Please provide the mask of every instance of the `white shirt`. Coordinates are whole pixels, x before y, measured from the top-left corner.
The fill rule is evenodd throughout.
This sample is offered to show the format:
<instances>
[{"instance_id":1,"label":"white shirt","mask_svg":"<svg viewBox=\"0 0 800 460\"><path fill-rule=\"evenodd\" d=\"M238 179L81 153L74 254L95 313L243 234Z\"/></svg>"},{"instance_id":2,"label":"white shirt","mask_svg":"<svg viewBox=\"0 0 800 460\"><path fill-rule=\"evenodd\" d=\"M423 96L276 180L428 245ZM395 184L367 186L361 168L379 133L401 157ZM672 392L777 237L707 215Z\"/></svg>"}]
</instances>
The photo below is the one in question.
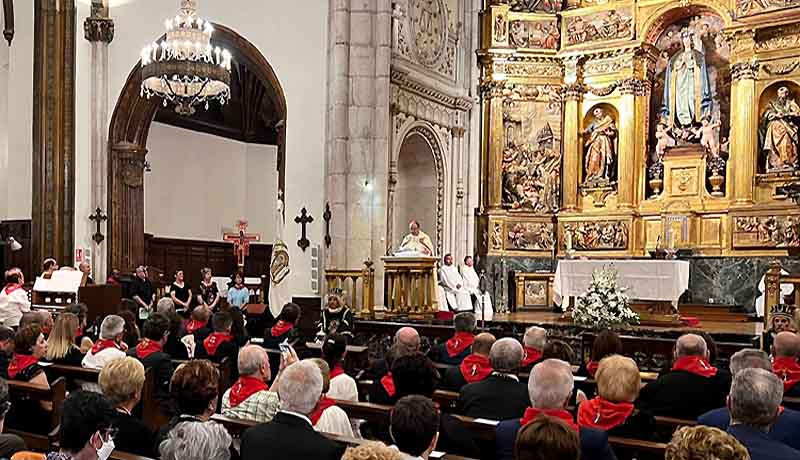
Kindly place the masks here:
<instances>
[{"instance_id":1,"label":"white shirt","mask_svg":"<svg viewBox=\"0 0 800 460\"><path fill-rule=\"evenodd\" d=\"M347 401L358 402L358 391L356 382L353 378L346 374L340 374L330 380L330 387L327 396L333 399Z\"/></svg>"},{"instance_id":2,"label":"white shirt","mask_svg":"<svg viewBox=\"0 0 800 460\"><path fill-rule=\"evenodd\" d=\"M313 427L313 425L310 419L305 415L295 412L287 410L282 409L278 412L280 412L297 417L298 417L306 421L309 425Z\"/></svg>"},{"instance_id":3,"label":"white shirt","mask_svg":"<svg viewBox=\"0 0 800 460\"><path fill-rule=\"evenodd\" d=\"M322 433L329 433L351 438L355 437L350 421L346 413L340 408L336 406L331 406L324 410L315 427L315 430Z\"/></svg>"},{"instance_id":4,"label":"white shirt","mask_svg":"<svg viewBox=\"0 0 800 460\"><path fill-rule=\"evenodd\" d=\"M24 311L29 312L31 308L31 304L28 298L28 294L26 290L21 288L16 289L9 293L7 292L7 288L3 288L0 292L0 323L8 327L18 327Z\"/></svg>"},{"instance_id":5,"label":"white shirt","mask_svg":"<svg viewBox=\"0 0 800 460\"><path fill-rule=\"evenodd\" d=\"M93 354L91 350L86 354L81 363L83 367L87 368L100 370L109 362L115 359L123 358L127 355L125 352L114 347L110 347L102 350L96 354Z\"/></svg>"}]
</instances>

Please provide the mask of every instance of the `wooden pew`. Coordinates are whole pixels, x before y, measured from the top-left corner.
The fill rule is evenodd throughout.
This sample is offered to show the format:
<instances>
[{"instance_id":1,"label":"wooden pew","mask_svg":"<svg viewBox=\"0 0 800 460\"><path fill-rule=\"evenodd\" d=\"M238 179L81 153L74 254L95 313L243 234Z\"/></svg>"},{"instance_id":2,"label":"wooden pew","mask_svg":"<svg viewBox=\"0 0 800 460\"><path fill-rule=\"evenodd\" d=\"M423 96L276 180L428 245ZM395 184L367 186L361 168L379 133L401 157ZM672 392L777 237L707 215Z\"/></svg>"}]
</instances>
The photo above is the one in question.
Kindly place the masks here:
<instances>
[{"instance_id":1,"label":"wooden pew","mask_svg":"<svg viewBox=\"0 0 800 460\"><path fill-rule=\"evenodd\" d=\"M115 450L112 453L110 457L111 460L153 460L152 458L146 457L136 455Z\"/></svg>"},{"instance_id":2,"label":"wooden pew","mask_svg":"<svg viewBox=\"0 0 800 460\"><path fill-rule=\"evenodd\" d=\"M43 421L42 428L47 434L36 433L14 429L13 420L6 420L5 432L18 435L23 439L29 449L45 451L49 450L57 437L63 403L66 398L66 379L61 377L50 383L50 388L46 388L26 382L8 380L9 392L11 396L24 396L32 400L51 402L52 406L49 420Z\"/></svg>"}]
</instances>

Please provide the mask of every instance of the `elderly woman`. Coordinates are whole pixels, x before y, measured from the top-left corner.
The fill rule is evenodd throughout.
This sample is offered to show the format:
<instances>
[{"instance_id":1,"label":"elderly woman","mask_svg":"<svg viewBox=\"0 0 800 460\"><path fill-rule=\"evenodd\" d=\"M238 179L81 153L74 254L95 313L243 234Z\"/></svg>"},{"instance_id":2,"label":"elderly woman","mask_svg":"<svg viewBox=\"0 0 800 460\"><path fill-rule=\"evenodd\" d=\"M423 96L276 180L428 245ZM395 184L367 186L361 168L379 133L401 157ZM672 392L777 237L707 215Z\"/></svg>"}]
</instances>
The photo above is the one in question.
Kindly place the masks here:
<instances>
[{"instance_id":1,"label":"elderly woman","mask_svg":"<svg viewBox=\"0 0 800 460\"><path fill-rule=\"evenodd\" d=\"M750 456L746 448L733 436L717 428L701 426L684 427L677 430L674 434L665 451L665 460L750 460Z\"/></svg>"},{"instance_id":2,"label":"elderly woman","mask_svg":"<svg viewBox=\"0 0 800 460\"><path fill-rule=\"evenodd\" d=\"M313 412L308 416L317 431L324 433L331 433L352 438L354 434L350 421L346 413L340 408L335 405L336 401L326 396L330 388L330 371L327 364L324 360L317 358L309 360L319 367L322 376L323 384L322 392L319 403Z\"/></svg>"},{"instance_id":3,"label":"elderly woman","mask_svg":"<svg viewBox=\"0 0 800 460\"><path fill-rule=\"evenodd\" d=\"M159 448L160 455L162 460L229 460L231 456L230 446L232 441L231 437L222 425L212 422L205 423L194 421L180 423L171 430L166 440L162 442Z\"/></svg>"},{"instance_id":4,"label":"elderly woman","mask_svg":"<svg viewBox=\"0 0 800 460\"><path fill-rule=\"evenodd\" d=\"M53 329L47 340L47 353L45 357L46 361L58 364L73 366L80 366L85 355L75 344L75 339L76 333L79 329L79 319L77 315L70 313L62 313L56 318Z\"/></svg>"},{"instance_id":5,"label":"elderly woman","mask_svg":"<svg viewBox=\"0 0 800 460\"><path fill-rule=\"evenodd\" d=\"M653 436L654 419L651 414L637 410L633 404L638 397L641 386L641 379L637 365L632 359L618 355L611 355L600 361L596 375L598 397L580 402L578 410L578 426L596 429L608 432L610 436L629 437L639 439L647 439Z\"/></svg>"},{"instance_id":6,"label":"elderly woman","mask_svg":"<svg viewBox=\"0 0 800 460\"><path fill-rule=\"evenodd\" d=\"M594 339L591 352L590 361L582 365L578 372L578 375L594 378L598 368L600 360L608 356L615 354L621 355L623 352L622 342L618 334L609 330L603 330Z\"/></svg>"},{"instance_id":7,"label":"elderly woman","mask_svg":"<svg viewBox=\"0 0 800 460\"><path fill-rule=\"evenodd\" d=\"M213 311L219 304L219 292L217 284L212 280L213 276L211 269L206 267L201 270L201 276L202 280L197 295L197 301L199 306L203 306Z\"/></svg>"},{"instance_id":8,"label":"elderly woman","mask_svg":"<svg viewBox=\"0 0 800 460\"><path fill-rule=\"evenodd\" d=\"M130 357L123 357L111 361L105 365L100 373L98 382L103 393L115 408L115 413L113 419L113 426L119 430L114 439L117 450L137 455L148 457L153 456L154 434L144 423L140 418L132 415L132 411L141 399L143 386L145 379L145 368L137 359Z\"/></svg>"},{"instance_id":9,"label":"elderly woman","mask_svg":"<svg viewBox=\"0 0 800 460\"><path fill-rule=\"evenodd\" d=\"M406 457L398 449L391 448L380 442L374 441L370 441L347 449L342 457L342 460L402 460L411 457Z\"/></svg>"},{"instance_id":10,"label":"elderly woman","mask_svg":"<svg viewBox=\"0 0 800 460\"><path fill-rule=\"evenodd\" d=\"M43 368L38 363L47 354L47 344L39 324L34 323L21 328L17 332L15 336L15 351L8 368L9 379L26 382L49 389L49 382ZM12 407L6 420L17 429L36 432L41 432L43 427L42 423L43 417L49 417L48 411L52 410L52 402L37 401L18 396L12 398Z\"/></svg>"}]
</instances>

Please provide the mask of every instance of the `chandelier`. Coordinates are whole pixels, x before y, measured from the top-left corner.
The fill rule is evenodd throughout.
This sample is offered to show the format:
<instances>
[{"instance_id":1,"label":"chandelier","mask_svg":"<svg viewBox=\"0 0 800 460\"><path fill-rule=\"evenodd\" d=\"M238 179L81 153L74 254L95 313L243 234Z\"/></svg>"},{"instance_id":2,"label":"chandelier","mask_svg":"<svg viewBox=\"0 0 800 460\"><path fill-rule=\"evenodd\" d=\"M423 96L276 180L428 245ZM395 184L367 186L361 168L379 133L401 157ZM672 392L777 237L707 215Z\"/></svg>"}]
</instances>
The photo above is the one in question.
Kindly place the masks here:
<instances>
[{"instance_id":1,"label":"chandelier","mask_svg":"<svg viewBox=\"0 0 800 460\"><path fill-rule=\"evenodd\" d=\"M212 46L211 37L214 30L210 22L196 17L197 0L181 0L181 10L179 15L165 21L166 38L159 43L153 43L144 47L141 53L141 69L142 73L141 96L149 98L154 95L163 98L164 108L170 103L174 103L176 113L183 115L195 114L195 106L204 104L207 111L211 100L218 100L223 106L230 98L231 54L228 50Z\"/></svg>"}]
</instances>

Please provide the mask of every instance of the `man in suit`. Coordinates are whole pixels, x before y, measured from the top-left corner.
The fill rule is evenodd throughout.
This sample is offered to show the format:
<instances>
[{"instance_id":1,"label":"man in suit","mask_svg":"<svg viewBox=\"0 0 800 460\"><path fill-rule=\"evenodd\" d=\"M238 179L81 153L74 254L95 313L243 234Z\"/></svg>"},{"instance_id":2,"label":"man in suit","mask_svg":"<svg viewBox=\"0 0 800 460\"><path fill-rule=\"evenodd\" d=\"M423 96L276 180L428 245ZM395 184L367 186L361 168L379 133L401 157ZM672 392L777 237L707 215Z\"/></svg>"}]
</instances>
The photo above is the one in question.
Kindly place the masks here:
<instances>
[{"instance_id":1,"label":"man in suit","mask_svg":"<svg viewBox=\"0 0 800 460\"><path fill-rule=\"evenodd\" d=\"M481 333L476 336L472 348L472 353L465 358L458 367L453 367L446 370L443 381L443 387L449 390L456 391L460 391L463 387L469 383L473 383L484 379L490 375L492 371L489 355L492 346L497 339L490 333Z\"/></svg>"},{"instance_id":2,"label":"man in suit","mask_svg":"<svg viewBox=\"0 0 800 460\"><path fill-rule=\"evenodd\" d=\"M454 316L453 320L455 331L454 336L449 339L444 343L439 344L431 350L430 355L433 362L458 366L472 351L472 346L475 337L476 319L475 314L471 312L463 312Z\"/></svg>"},{"instance_id":3,"label":"man in suit","mask_svg":"<svg viewBox=\"0 0 800 460\"><path fill-rule=\"evenodd\" d=\"M701 336L694 334L685 334L679 338L676 344L674 360L671 370L643 388L640 394L638 407L655 415L695 420L702 414L716 408L723 406L730 386L731 378L729 373L711 366L708 360L709 354L707 344Z\"/></svg>"},{"instance_id":4,"label":"man in suit","mask_svg":"<svg viewBox=\"0 0 800 460\"><path fill-rule=\"evenodd\" d=\"M727 406L731 415L731 423L727 431L746 447L750 455L751 460L781 460L800 459L799 451L769 437L768 432L778 416L783 395L783 382L774 374L768 370L751 368L742 370L735 375L727 401Z\"/></svg>"},{"instance_id":5,"label":"man in suit","mask_svg":"<svg viewBox=\"0 0 800 460\"><path fill-rule=\"evenodd\" d=\"M417 331L411 327L402 327L396 332L392 346L388 351L384 360L379 360L368 370L366 378L372 378L373 382L368 391L369 402L377 404L382 404L389 405L394 403L396 399L394 384L392 375L390 371L393 361L402 357L412 355L418 352L420 347L420 337Z\"/></svg>"},{"instance_id":6,"label":"man in suit","mask_svg":"<svg viewBox=\"0 0 800 460\"><path fill-rule=\"evenodd\" d=\"M345 449L315 431L309 417L318 405L322 391L323 384L321 372L313 362L305 360L290 365L283 371L277 391L281 401L281 409L270 422L257 425L245 431L241 441L241 460L292 460L299 459L340 460Z\"/></svg>"},{"instance_id":7,"label":"man in suit","mask_svg":"<svg viewBox=\"0 0 800 460\"><path fill-rule=\"evenodd\" d=\"M523 355L523 347L515 338L504 338L497 341L492 345L489 357L493 373L484 380L464 386L457 401L457 413L476 418L484 418L494 420L504 420L522 417L529 404L529 399L526 385L520 382L516 373L520 366Z\"/></svg>"},{"instance_id":8,"label":"man in suit","mask_svg":"<svg viewBox=\"0 0 800 460\"><path fill-rule=\"evenodd\" d=\"M784 409L779 414L768 434L771 439L782 442L795 449L800 449L800 412L790 409ZM744 369L757 368L772 371L772 364L767 354L761 350L753 349L744 349L735 353L730 360L730 371L734 376ZM698 418L698 424L715 427L726 431L730 424L730 415L726 406L705 413Z\"/></svg>"},{"instance_id":9,"label":"man in suit","mask_svg":"<svg viewBox=\"0 0 800 460\"><path fill-rule=\"evenodd\" d=\"M517 418L500 422L496 428L496 460L510 460L514 458L514 449L517 433L521 427L536 420L540 415L544 415L557 418L563 421L578 433L580 440L581 460L617 460L608 442L608 436L605 432L588 428L579 428L576 424L572 415L566 409L574 388L574 381L570 364L560 360L548 359L532 367L528 385L528 390L532 408L528 408L521 419Z\"/></svg>"},{"instance_id":10,"label":"man in suit","mask_svg":"<svg viewBox=\"0 0 800 460\"><path fill-rule=\"evenodd\" d=\"M439 435L439 426L440 420L438 408L431 399L418 395L410 395L399 400L392 410L390 417L390 430L392 439L399 450L408 456L408 460L427 460L436 446Z\"/></svg>"}]
</instances>

